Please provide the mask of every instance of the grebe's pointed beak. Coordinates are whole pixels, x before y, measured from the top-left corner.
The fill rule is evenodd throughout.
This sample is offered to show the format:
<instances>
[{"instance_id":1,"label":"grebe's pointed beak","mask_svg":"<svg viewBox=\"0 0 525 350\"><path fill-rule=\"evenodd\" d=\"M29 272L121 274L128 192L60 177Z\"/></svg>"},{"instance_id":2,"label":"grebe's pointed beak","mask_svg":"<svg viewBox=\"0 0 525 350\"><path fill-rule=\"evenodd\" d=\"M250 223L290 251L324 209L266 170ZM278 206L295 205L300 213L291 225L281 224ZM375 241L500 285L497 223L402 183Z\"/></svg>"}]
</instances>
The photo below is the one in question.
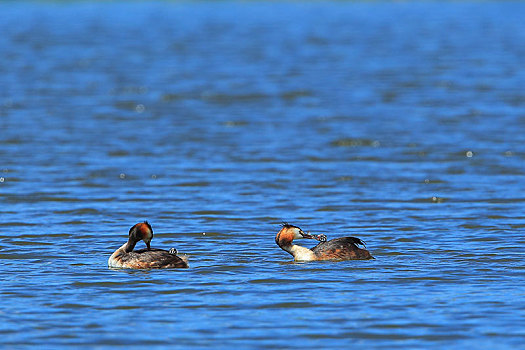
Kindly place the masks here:
<instances>
[{"instance_id":1,"label":"grebe's pointed beak","mask_svg":"<svg viewBox=\"0 0 525 350\"><path fill-rule=\"evenodd\" d=\"M313 235L309 233L311 232L305 233L301 231L302 232L300 232L303 237L303 238L310 239L314 239L321 242L325 242L327 240L326 235L322 234L318 235Z\"/></svg>"},{"instance_id":2,"label":"grebe's pointed beak","mask_svg":"<svg viewBox=\"0 0 525 350\"><path fill-rule=\"evenodd\" d=\"M151 250L150 245L150 241L148 241L146 242L145 243L147 247L147 250Z\"/></svg>"},{"instance_id":3,"label":"grebe's pointed beak","mask_svg":"<svg viewBox=\"0 0 525 350\"><path fill-rule=\"evenodd\" d=\"M311 235L308 231L308 233L306 233L302 231L300 231L301 236L306 239L315 239L315 236Z\"/></svg>"}]
</instances>

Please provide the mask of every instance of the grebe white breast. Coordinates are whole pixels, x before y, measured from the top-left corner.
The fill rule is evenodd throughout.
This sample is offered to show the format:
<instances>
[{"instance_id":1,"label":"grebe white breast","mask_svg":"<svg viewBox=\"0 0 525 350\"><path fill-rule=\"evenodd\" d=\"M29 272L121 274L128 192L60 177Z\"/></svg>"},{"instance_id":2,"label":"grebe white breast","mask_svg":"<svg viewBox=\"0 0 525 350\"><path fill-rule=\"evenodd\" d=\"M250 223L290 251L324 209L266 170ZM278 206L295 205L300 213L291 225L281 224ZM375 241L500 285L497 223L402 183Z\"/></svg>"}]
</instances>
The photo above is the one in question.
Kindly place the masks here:
<instances>
[{"instance_id":1,"label":"grebe white breast","mask_svg":"<svg viewBox=\"0 0 525 350\"><path fill-rule=\"evenodd\" d=\"M168 251L160 249L151 248L150 243L153 237L153 231L151 225L146 221L135 224L129 231L129 237L127 242L119 248L108 258L108 267L119 268L146 269L155 268L185 268L189 267L186 256L181 257L177 256L177 250L172 248ZM147 248L134 251L134 247L140 240L144 240Z\"/></svg>"},{"instance_id":2,"label":"grebe white breast","mask_svg":"<svg viewBox=\"0 0 525 350\"><path fill-rule=\"evenodd\" d=\"M293 256L295 261L335 260L361 260L374 259L368 250L357 247L358 244L364 246L364 242L355 237L346 237L338 238L327 241L325 235L313 235L303 232L299 227L284 223L281 229L276 236L275 240L278 246ZM311 249L293 244L293 239L304 239L302 238L319 240L319 244Z\"/></svg>"}]
</instances>

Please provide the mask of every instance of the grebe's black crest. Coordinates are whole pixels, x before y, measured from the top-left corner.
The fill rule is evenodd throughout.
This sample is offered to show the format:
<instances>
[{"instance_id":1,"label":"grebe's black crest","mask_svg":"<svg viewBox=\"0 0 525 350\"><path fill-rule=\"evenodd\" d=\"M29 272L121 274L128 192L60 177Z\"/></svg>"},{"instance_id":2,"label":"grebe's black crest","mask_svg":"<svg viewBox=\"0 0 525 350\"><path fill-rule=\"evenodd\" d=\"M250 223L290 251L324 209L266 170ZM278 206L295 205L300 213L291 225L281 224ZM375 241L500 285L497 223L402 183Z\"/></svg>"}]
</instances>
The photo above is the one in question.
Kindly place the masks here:
<instances>
[{"instance_id":1,"label":"grebe's black crest","mask_svg":"<svg viewBox=\"0 0 525 350\"><path fill-rule=\"evenodd\" d=\"M296 228L301 229L298 226L292 225L286 222L282 222L281 225L284 228Z\"/></svg>"}]
</instances>

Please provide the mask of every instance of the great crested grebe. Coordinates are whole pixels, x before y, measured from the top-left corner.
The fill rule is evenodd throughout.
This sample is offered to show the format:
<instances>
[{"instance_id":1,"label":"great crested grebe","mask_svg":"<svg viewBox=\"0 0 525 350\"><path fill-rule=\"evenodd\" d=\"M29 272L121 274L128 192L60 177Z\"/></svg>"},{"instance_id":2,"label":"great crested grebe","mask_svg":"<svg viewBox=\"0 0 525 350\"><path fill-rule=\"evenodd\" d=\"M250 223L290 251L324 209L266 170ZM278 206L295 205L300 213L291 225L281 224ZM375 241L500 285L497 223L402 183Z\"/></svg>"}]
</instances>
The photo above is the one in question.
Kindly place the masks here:
<instances>
[{"instance_id":1,"label":"great crested grebe","mask_svg":"<svg viewBox=\"0 0 525 350\"><path fill-rule=\"evenodd\" d=\"M351 237L346 237L338 238L327 241L325 234L317 235L313 235L303 232L299 227L285 223L283 223L281 229L276 236L275 241L279 247L292 255L295 261L335 260L361 260L374 259L368 250L360 248L356 245L365 245L359 238ZM293 240L303 238L319 240L319 244L311 249L293 244Z\"/></svg>"},{"instance_id":2,"label":"great crested grebe","mask_svg":"<svg viewBox=\"0 0 525 350\"><path fill-rule=\"evenodd\" d=\"M149 269L152 268L185 268L189 267L186 256L181 257L177 256L177 250L173 248L168 251L160 249L153 249L149 246L153 236L153 231L151 225L146 221L135 224L129 231L129 236L128 241L114 252L108 260L108 266L115 268ZM136 243L143 239L148 248L135 251L133 251Z\"/></svg>"}]
</instances>

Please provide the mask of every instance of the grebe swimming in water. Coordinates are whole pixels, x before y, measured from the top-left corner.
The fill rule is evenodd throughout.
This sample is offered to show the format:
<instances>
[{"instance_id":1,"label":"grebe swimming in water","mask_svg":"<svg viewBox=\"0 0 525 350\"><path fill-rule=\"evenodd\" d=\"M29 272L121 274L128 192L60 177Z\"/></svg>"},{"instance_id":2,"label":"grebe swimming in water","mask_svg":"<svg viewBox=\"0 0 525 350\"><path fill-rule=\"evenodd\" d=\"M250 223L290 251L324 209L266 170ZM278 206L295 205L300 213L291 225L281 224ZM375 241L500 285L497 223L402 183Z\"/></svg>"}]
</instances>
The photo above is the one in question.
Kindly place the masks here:
<instances>
[{"instance_id":1,"label":"grebe swimming in water","mask_svg":"<svg viewBox=\"0 0 525 350\"><path fill-rule=\"evenodd\" d=\"M185 268L189 267L186 257L181 257L177 256L177 250L173 248L168 251L160 249L153 249L149 246L153 236L153 231L151 225L146 221L135 224L129 231L129 237L128 242L123 245L114 252L108 260L108 267L121 268L146 269L153 268ZM133 251L136 243L143 239L148 248L135 251Z\"/></svg>"},{"instance_id":2,"label":"grebe swimming in water","mask_svg":"<svg viewBox=\"0 0 525 350\"><path fill-rule=\"evenodd\" d=\"M338 238L327 241L325 235L311 235L302 231L299 227L284 223L281 229L278 233L275 240L279 247L292 255L295 261L333 260L361 260L374 259L368 250L360 248L356 245L365 245L359 238L351 237L346 237ZM293 244L293 240L303 238L320 240L319 244L311 249Z\"/></svg>"}]
</instances>

